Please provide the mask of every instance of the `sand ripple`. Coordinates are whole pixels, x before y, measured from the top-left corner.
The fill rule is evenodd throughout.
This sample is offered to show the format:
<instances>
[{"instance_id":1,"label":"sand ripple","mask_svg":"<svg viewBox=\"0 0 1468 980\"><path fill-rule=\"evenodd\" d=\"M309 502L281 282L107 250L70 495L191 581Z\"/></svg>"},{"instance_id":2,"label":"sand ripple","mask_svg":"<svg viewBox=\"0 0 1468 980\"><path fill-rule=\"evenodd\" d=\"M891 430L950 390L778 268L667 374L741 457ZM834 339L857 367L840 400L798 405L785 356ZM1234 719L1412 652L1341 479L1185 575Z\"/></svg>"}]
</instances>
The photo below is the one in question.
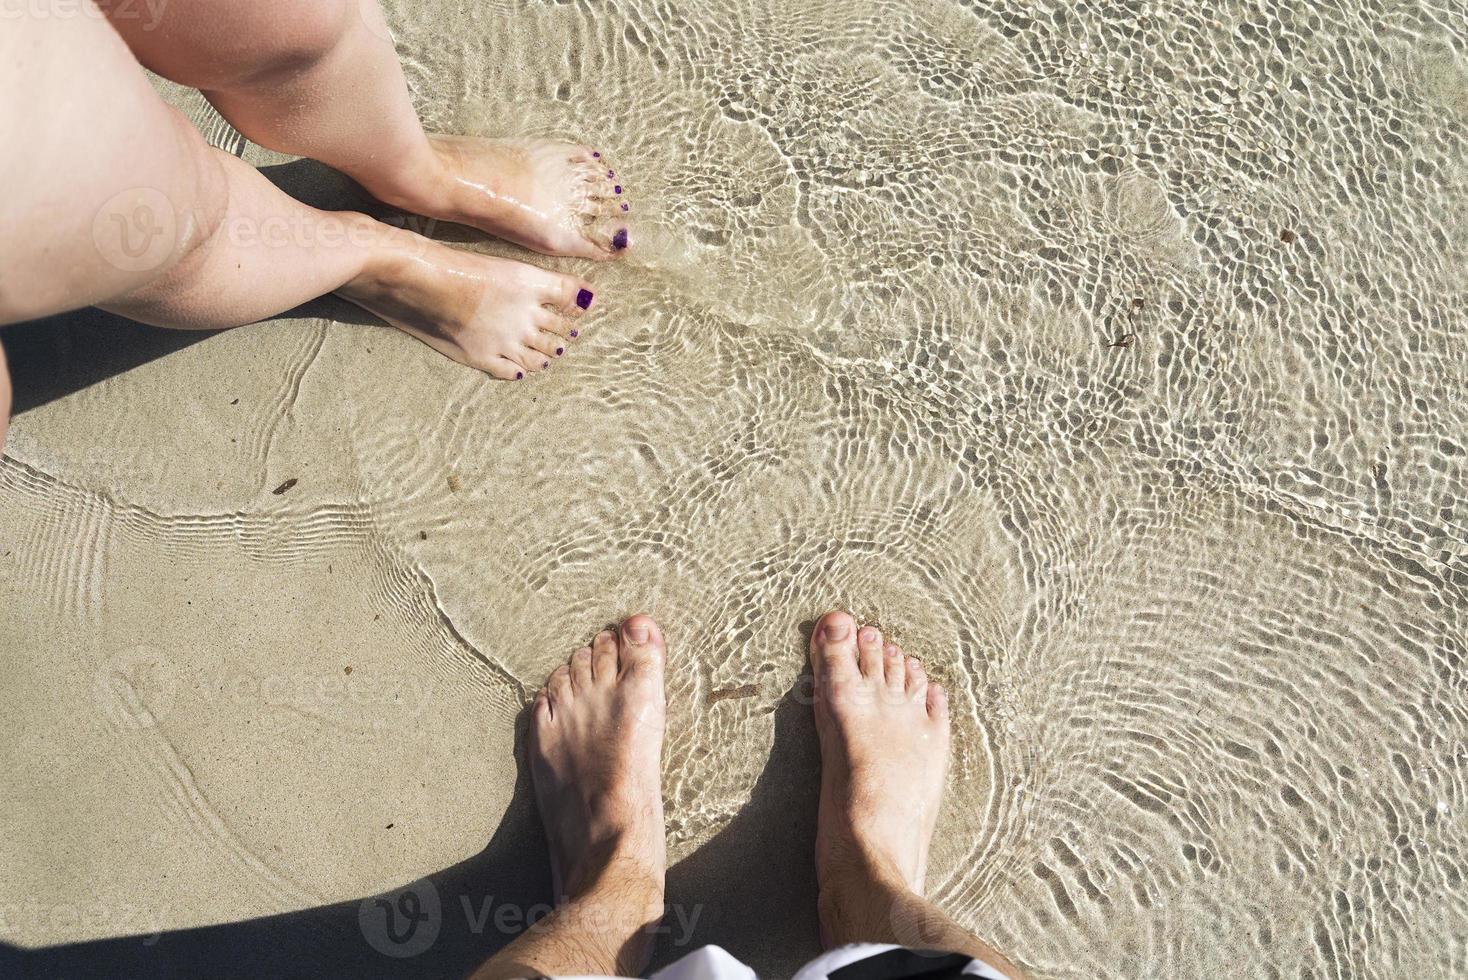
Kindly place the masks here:
<instances>
[{"instance_id":1,"label":"sand ripple","mask_svg":"<svg viewBox=\"0 0 1468 980\"><path fill-rule=\"evenodd\" d=\"M778 744L799 726L804 623L835 603L880 621L952 688L959 759L934 862L938 900L1040 976L1447 976L1468 973L1465 833L1468 372L1467 12L1461 4L1341 4L1272 14L1250 5L1149 4L1138 14L1073 6L770 0L467 5L393 2L392 22L421 111L436 128L588 138L636 178L641 247L627 264L594 271L605 310L569 356L526 385L488 383L385 329L300 319L225 334L18 418L0 475L0 616L12 699L30 702L0 741L25 805L4 815L7 880L49 904L86 900L85 860L170 929L348 899L434 871L479 850L511 804L513 713L551 667L600 626L638 608L660 617L672 642L666 787L673 854L698 872L681 901L748 869L698 863L699 848L784 799L808 802L809 759ZM46 944L127 931L24 917L6 939ZM787 947L746 935L741 953L785 976L816 940L797 930Z\"/></svg>"}]
</instances>

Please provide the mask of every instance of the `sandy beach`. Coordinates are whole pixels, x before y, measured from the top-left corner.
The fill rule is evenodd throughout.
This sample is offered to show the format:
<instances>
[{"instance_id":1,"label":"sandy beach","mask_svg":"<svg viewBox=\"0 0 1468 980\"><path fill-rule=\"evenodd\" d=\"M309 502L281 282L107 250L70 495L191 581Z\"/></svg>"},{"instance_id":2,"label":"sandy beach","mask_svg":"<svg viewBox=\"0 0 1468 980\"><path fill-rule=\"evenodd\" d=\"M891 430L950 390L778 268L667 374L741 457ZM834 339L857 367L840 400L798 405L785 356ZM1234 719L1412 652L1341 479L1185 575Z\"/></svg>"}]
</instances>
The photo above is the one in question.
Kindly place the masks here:
<instances>
[{"instance_id":1,"label":"sandy beach","mask_svg":"<svg viewBox=\"0 0 1468 980\"><path fill-rule=\"evenodd\" d=\"M523 709L550 670L604 626L645 610L668 637L669 735L664 757L671 909L655 966L705 942L723 945L768 977L785 977L818 951L811 861L818 763L804 658L811 621L834 606L881 624L948 686L957 750L929 876L934 900L1037 977L1450 977L1468 974L1468 493L1468 7L1359 3L1267 18L1249 5L1150 4L1112 15L1078 7L840 0L517 4L389 0L387 11L418 109L431 131L586 139L614 160L636 193L637 249L618 264L532 259L594 280L599 300L583 341L543 376L500 384L335 301L232 332L163 336L92 311L6 330L18 408L0 464L0 769L0 964L29 955L37 975L458 976L514 935L551 893L520 742ZM337 174L248 144L192 92L159 85L209 136L309 203L394 217ZM435 903L434 938L409 961L386 954L358 914L366 901L408 886ZM462 228L423 228L466 249L526 256Z\"/></svg>"}]
</instances>

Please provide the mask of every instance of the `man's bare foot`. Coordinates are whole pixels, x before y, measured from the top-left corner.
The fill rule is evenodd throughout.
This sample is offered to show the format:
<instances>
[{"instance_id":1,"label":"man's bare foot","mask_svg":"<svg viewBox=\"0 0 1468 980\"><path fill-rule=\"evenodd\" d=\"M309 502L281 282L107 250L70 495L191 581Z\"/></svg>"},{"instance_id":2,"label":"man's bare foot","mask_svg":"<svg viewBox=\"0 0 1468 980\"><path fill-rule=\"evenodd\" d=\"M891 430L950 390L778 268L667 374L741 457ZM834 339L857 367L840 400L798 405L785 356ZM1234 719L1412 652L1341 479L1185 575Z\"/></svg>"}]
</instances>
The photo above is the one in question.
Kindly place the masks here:
<instances>
[{"instance_id":1,"label":"man's bare foot","mask_svg":"<svg viewBox=\"0 0 1468 980\"><path fill-rule=\"evenodd\" d=\"M552 674L531 708L529 755L536 796L549 844L557 907L484 964L474 975L477 980L517 980L524 977L578 975L639 976L649 963L655 925L662 920L666 855L660 780L660 758L665 722L663 683L664 643L657 625L647 615L629 617L616 632L604 631Z\"/></svg>"},{"instance_id":2,"label":"man's bare foot","mask_svg":"<svg viewBox=\"0 0 1468 980\"><path fill-rule=\"evenodd\" d=\"M900 884L917 896L922 896L929 847L939 810L949 756L949 724L946 694L937 683L929 681L918 661L884 639L876 627L858 627L846 612L831 612L822 617L813 632L810 655L815 685L815 716L822 754L822 782L816 846L817 880L823 892L844 878L864 881L881 880Z\"/></svg>"},{"instance_id":3,"label":"man's bare foot","mask_svg":"<svg viewBox=\"0 0 1468 980\"><path fill-rule=\"evenodd\" d=\"M665 716L663 680L664 642L653 619L639 614L626 620L617 632L603 631L552 674L534 702L529 744L533 780L550 847L554 889L559 900L575 899L614 880L654 885L660 907L666 864L665 834L660 779Z\"/></svg>"},{"instance_id":4,"label":"man's bare foot","mask_svg":"<svg viewBox=\"0 0 1468 980\"><path fill-rule=\"evenodd\" d=\"M606 260L624 253L629 244L630 198L616 173L598 151L579 145L540 139L501 140L431 135L430 144L438 166L433 174L418 170L390 180L378 179L366 188L387 203L422 215L467 225L544 254Z\"/></svg>"},{"instance_id":5,"label":"man's bare foot","mask_svg":"<svg viewBox=\"0 0 1468 980\"><path fill-rule=\"evenodd\" d=\"M383 238L363 272L336 292L455 360L505 380L517 380L548 367L579 334L577 320L592 304L594 295L589 283L576 277L552 272L519 262L453 249L405 231L377 226Z\"/></svg>"}]
</instances>

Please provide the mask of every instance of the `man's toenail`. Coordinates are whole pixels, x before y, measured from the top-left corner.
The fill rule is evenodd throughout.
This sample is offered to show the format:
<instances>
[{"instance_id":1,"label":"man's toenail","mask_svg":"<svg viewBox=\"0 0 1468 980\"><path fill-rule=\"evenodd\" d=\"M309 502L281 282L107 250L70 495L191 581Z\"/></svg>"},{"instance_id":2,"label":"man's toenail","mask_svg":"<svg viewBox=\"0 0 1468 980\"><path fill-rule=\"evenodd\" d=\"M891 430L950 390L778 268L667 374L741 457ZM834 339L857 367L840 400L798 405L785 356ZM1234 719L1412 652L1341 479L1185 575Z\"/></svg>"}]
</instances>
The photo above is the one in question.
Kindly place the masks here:
<instances>
[{"instance_id":1,"label":"man's toenail","mask_svg":"<svg viewBox=\"0 0 1468 980\"><path fill-rule=\"evenodd\" d=\"M589 309L595 296L591 290L583 288L579 290L576 299L576 303L578 307L584 310Z\"/></svg>"},{"instance_id":2,"label":"man's toenail","mask_svg":"<svg viewBox=\"0 0 1468 980\"><path fill-rule=\"evenodd\" d=\"M896 658L899 654L899 650L894 644L888 644L885 649L885 652L888 657Z\"/></svg>"},{"instance_id":3,"label":"man's toenail","mask_svg":"<svg viewBox=\"0 0 1468 980\"><path fill-rule=\"evenodd\" d=\"M649 631L647 627L643 626L628 626L628 635L632 642L639 644L646 643L649 637Z\"/></svg>"},{"instance_id":4,"label":"man's toenail","mask_svg":"<svg viewBox=\"0 0 1468 980\"><path fill-rule=\"evenodd\" d=\"M834 621L828 622L824 628L827 640L838 642L844 640L849 636L850 630L849 623L844 619L839 619Z\"/></svg>"},{"instance_id":5,"label":"man's toenail","mask_svg":"<svg viewBox=\"0 0 1468 980\"><path fill-rule=\"evenodd\" d=\"M515 380L522 380L525 374L521 371L517 371L515 378Z\"/></svg>"},{"instance_id":6,"label":"man's toenail","mask_svg":"<svg viewBox=\"0 0 1468 980\"><path fill-rule=\"evenodd\" d=\"M622 250L626 248L628 243L628 231L624 228L618 231L613 237L611 243L614 250Z\"/></svg>"},{"instance_id":7,"label":"man's toenail","mask_svg":"<svg viewBox=\"0 0 1468 980\"><path fill-rule=\"evenodd\" d=\"M564 347L558 347L555 352L558 357L563 355L564 351Z\"/></svg>"},{"instance_id":8,"label":"man's toenail","mask_svg":"<svg viewBox=\"0 0 1468 980\"><path fill-rule=\"evenodd\" d=\"M622 189L621 185L615 185L614 190L615 194L619 195L622 193Z\"/></svg>"},{"instance_id":9,"label":"man's toenail","mask_svg":"<svg viewBox=\"0 0 1468 980\"><path fill-rule=\"evenodd\" d=\"M870 627L862 628L860 636L863 642L872 643L877 640L877 633L875 629Z\"/></svg>"}]
</instances>

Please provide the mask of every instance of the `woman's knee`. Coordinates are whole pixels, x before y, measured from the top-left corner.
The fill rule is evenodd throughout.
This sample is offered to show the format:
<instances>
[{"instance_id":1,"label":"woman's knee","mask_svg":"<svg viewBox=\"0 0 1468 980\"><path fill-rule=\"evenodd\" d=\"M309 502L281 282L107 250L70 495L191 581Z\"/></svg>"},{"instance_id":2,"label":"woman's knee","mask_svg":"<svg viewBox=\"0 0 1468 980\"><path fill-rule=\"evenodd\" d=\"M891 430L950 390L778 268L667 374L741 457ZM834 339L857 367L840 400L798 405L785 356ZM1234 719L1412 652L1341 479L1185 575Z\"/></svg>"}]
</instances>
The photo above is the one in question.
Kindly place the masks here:
<instances>
[{"instance_id":1,"label":"woman's knee","mask_svg":"<svg viewBox=\"0 0 1468 980\"><path fill-rule=\"evenodd\" d=\"M6 274L0 277L0 324L23 321L104 302L155 282L201 250L218 232L229 204L230 188L218 157L183 115L163 102L114 31L90 18L77 23L26 17L0 31L0 56L23 50L27 57L0 57L0 91L20 88L27 76L50 79L43 98L0 100L0 132L30 133L25 152L6 158L4 195L0 195L0 253L6 254Z\"/></svg>"},{"instance_id":2,"label":"woman's knee","mask_svg":"<svg viewBox=\"0 0 1468 980\"><path fill-rule=\"evenodd\" d=\"M122 18L119 13L127 0L112 0L103 4L113 24L143 65L178 84L208 90L226 89L299 76L331 57L351 34L363 26L363 4L376 0L252 0L248 4L232 0L175 0L163 7L158 24L150 25L146 18Z\"/></svg>"}]
</instances>

